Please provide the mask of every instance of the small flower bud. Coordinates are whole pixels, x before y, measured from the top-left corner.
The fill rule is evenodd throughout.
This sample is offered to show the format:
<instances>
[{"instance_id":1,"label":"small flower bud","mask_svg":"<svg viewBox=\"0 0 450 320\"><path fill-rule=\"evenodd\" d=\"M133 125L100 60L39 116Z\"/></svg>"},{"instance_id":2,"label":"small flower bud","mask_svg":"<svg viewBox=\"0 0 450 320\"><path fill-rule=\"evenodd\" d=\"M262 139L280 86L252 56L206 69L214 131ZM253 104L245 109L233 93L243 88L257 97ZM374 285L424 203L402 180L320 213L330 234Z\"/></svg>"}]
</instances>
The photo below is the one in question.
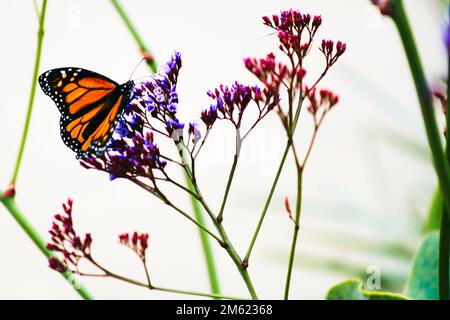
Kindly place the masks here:
<instances>
[{"instance_id":1,"label":"small flower bud","mask_svg":"<svg viewBox=\"0 0 450 320\"><path fill-rule=\"evenodd\" d=\"M67 271L67 266L60 262L58 259L54 258L50 258L48 261L49 265L50 268L58 272L62 273Z\"/></svg>"},{"instance_id":2,"label":"small flower bud","mask_svg":"<svg viewBox=\"0 0 450 320\"><path fill-rule=\"evenodd\" d=\"M319 15L315 15L317 16L314 16L312 24L312 27L317 30L322 23L322 17Z\"/></svg>"},{"instance_id":3,"label":"small flower bud","mask_svg":"<svg viewBox=\"0 0 450 320\"><path fill-rule=\"evenodd\" d=\"M341 55L345 52L346 48L346 44L340 41L338 41L336 45L336 49L337 53L336 51L337 56L340 56Z\"/></svg>"}]
</instances>

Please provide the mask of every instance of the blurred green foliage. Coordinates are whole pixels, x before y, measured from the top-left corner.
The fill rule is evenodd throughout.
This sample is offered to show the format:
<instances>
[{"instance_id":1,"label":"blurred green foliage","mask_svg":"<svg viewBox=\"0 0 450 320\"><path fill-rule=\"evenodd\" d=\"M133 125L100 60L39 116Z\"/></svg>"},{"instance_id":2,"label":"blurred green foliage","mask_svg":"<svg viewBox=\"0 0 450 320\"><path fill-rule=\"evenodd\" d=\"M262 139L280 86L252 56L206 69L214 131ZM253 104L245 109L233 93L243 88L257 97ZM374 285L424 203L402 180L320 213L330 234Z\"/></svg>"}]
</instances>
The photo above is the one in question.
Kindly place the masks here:
<instances>
[{"instance_id":1,"label":"blurred green foliage","mask_svg":"<svg viewBox=\"0 0 450 320\"><path fill-rule=\"evenodd\" d=\"M408 278L406 284L403 296L395 293L375 291L368 291L364 289L362 281L358 278L351 278L337 284L330 289L326 297L328 300L390 300L394 299L439 300L438 283L439 232L435 231L429 233L424 239L413 261L411 270Z\"/></svg>"},{"instance_id":2,"label":"blurred green foliage","mask_svg":"<svg viewBox=\"0 0 450 320\"><path fill-rule=\"evenodd\" d=\"M329 291L326 297L327 300L409 300L407 297L397 294L387 292L369 291L364 290L362 281L357 278L351 278L332 287Z\"/></svg>"},{"instance_id":3,"label":"blurred green foliage","mask_svg":"<svg viewBox=\"0 0 450 320\"><path fill-rule=\"evenodd\" d=\"M439 240L439 232L432 232L427 235L418 251L416 256L414 259L411 272L408 279L405 290L405 294L413 299L424 300L435 300L439 299L438 286L438 274Z\"/></svg>"}]
</instances>

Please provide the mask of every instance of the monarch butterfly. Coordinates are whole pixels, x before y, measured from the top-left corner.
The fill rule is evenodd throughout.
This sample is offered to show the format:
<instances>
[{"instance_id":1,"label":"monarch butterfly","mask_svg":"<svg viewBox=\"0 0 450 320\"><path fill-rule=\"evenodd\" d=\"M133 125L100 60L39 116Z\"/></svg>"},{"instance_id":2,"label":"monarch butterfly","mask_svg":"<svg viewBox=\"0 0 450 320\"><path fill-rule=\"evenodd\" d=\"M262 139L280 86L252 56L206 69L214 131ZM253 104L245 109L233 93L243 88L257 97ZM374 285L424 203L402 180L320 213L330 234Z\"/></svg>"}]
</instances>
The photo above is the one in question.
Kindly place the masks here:
<instances>
[{"instance_id":1,"label":"monarch butterfly","mask_svg":"<svg viewBox=\"0 0 450 320\"><path fill-rule=\"evenodd\" d=\"M47 71L40 75L39 80L40 87L55 103L61 114L60 122L61 136L65 144L77 154L77 158L85 157L95 153L99 155L104 152L118 122L131 98L134 82L130 80L120 85L114 81L100 74L84 69L71 67L54 69Z\"/></svg>"}]
</instances>

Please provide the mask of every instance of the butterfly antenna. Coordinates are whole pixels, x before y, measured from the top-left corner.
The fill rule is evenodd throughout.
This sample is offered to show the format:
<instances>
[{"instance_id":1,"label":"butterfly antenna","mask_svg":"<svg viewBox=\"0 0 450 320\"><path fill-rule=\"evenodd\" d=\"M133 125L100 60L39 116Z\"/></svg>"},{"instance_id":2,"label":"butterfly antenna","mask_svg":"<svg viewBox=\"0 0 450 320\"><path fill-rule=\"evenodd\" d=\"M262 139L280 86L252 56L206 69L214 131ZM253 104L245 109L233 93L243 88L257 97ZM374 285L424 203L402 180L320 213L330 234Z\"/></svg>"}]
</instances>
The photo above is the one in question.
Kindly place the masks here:
<instances>
[{"instance_id":1,"label":"butterfly antenna","mask_svg":"<svg viewBox=\"0 0 450 320\"><path fill-rule=\"evenodd\" d=\"M146 57L143 57L134 68L129 78L130 81L132 77L133 76L137 69L140 65L142 62L146 60Z\"/></svg>"}]
</instances>

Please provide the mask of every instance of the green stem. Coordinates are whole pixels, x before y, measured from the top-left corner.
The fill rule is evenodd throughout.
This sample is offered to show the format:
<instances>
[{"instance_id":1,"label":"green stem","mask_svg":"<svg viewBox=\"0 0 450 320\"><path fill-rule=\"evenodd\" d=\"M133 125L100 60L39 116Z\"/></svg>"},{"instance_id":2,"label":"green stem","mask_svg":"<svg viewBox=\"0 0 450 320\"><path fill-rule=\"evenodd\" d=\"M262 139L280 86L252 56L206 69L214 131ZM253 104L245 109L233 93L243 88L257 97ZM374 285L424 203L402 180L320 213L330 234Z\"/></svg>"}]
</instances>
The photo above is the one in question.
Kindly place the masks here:
<instances>
[{"instance_id":1,"label":"green stem","mask_svg":"<svg viewBox=\"0 0 450 320\"><path fill-rule=\"evenodd\" d=\"M283 155L273 182L268 196L266 200L265 204L256 228L244 259L244 264L247 265L254 246L260 230L266 214L273 196L276 187L283 168L292 142L287 142Z\"/></svg>"},{"instance_id":2,"label":"green stem","mask_svg":"<svg viewBox=\"0 0 450 320\"><path fill-rule=\"evenodd\" d=\"M286 300L289 298L289 294L292 272L293 264L295 256L297 240L299 232L300 226L301 207L302 199L302 176L303 172L301 167L297 167L297 197L294 230L289 259L284 295L284 299Z\"/></svg>"},{"instance_id":3,"label":"green stem","mask_svg":"<svg viewBox=\"0 0 450 320\"><path fill-rule=\"evenodd\" d=\"M219 238L210 231L205 226L201 224L193 218L191 217L184 211L175 205L160 191L158 189L156 190L150 187L144 183L137 179L130 179L130 182L131 181L137 185L150 193L155 196L162 201L167 205L176 211L184 217L193 223L198 228L204 232L209 235L220 243L222 242L220 238Z\"/></svg>"},{"instance_id":4,"label":"green stem","mask_svg":"<svg viewBox=\"0 0 450 320\"><path fill-rule=\"evenodd\" d=\"M217 273L217 269L212 251L210 242L206 234L203 230L199 229L199 233L207 267L211 290L215 294L220 294L220 286ZM136 42L142 54L149 53L147 47L121 5L118 0L110 0ZM203 226L205 225L201 209L195 198L191 196L190 197L196 221ZM157 71L157 65L155 59L146 61L152 73ZM194 192L194 189L186 172L185 173L186 184L188 189Z\"/></svg>"},{"instance_id":5,"label":"green stem","mask_svg":"<svg viewBox=\"0 0 450 320\"><path fill-rule=\"evenodd\" d=\"M201 231L200 230L199 234L204 253L208 274L211 290L212 293L216 294L220 294L220 284L218 278L217 271L212 250L208 236L205 232ZM201 209L197 200L191 195L191 200L195 218L199 224L205 226L205 221ZM184 171L187 188L192 191L194 191L194 188L186 172Z\"/></svg>"},{"instance_id":6,"label":"green stem","mask_svg":"<svg viewBox=\"0 0 450 320\"><path fill-rule=\"evenodd\" d=\"M412 32L403 4L403 0L391 0L392 12L392 17L399 32L400 36L413 78L421 109L421 111L433 160L444 202L441 223L441 239L439 265L439 291L441 299L448 299L449 278L448 273L449 254L448 213L446 209L450 208L450 177L449 160L450 154L448 151L450 147L447 140L447 158L444 154L440 137L440 133L436 122L431 94L425 76ZM447 126L450 120L447 116Z\"/></svg>"},{"instance_id":7,"label":"green stem","mask_svg":"<svg viewBox=\"0 0 450 320\"><path fill-rule=\"evenodd\" d=\"M237 166L238 160L238 153L236 153L234 157L233 163L230 171L226 187L223 198L218 217L216 218L221 222L223 219L223 214L228 197L231 186L235 172Z\"/></svg>"},{"instance_id":8,"label":"green stem","mask_svg":"<svg viewBox=\"0 0 450 320\"><path fill-rule=\"evenodd\" d=\"M222 240L221 246L225 249L235 264L249 291L253 299L258 299L257 295L252 282L248 273L245 265L243 261L238 254L234 248L226 233L220 220L216 218L215 214L210 208L204 199L200 190L200 189L195 180L191 170L184 159L183 146L182 148L178 143L179 153L183 160L185 173L196 193L196 200L201 203L203 207L206 211L209 216L215 227L219 233Z\"/></svg>"},{"instance_id":9,"label":"green stem","mask_svg":"<svg viewBox=\"0 0 450 320\"><path fill-rule=\"evenodd\" d=\"M134 26L123 8L120 3L116 0L111 0L111 2L123 21L137 44L142 55L147 56L150 52ZM157 65L155 59L145 59L148 65L152 72L157 72Z\"/></svg>"},{"instance_id":10,"label":"green stem","mask_svg":"<svg viewBox=\"0 0 450 320\"><path fill-rule=\"evenodd\" d=\"M184 164L183 167L184 168L186 177L190 180L191 184L195 191L196 195L196 200L201 203L203 207L206 211L209 216L215 227L219 233L222 240L221 242L221 246L226 249L227 252L235 264L249 291L253 299L258 299L257 295L252 282L247 271L244 263L234 248L226 233L220 220L217 218L204 199L197 183L191 169L185 159L184 154L184 148L181 144L177 144L178 150Z\"/></svg>"},{"instance_id":11,"label":"green stem","mask_svg":"<svg viewBox=\"0 0 450 320\"><path fill-rule=\"evenodd\" d=\"M235 264L240 274L243 279L252 298L253 299L258 299L258 297L254 287L251 279L246 268L244 267L242 259L241 259L228 238L221 224L218 224L217 226L220 234L222 235L226 248L225 248L227 252L230 256Z\"/></svg>"},{"instance_id":12,"label":"green stem","mask_svg":"<svg viewBox=\"0 0 450 320\"><path fill-rule=\"evenodd\" d=\"M259 233L261 227L271 201L281 173L285 163L286 158L290 148L293 146L293 139L294 135L301 111L301 107L303 102L303 98L301 95L298 99L297 107L295 113L294 118L291 124L286 126L286 130L288 135L288 141L279 166L266 201L255 231L248 249L244 260L244 264L247 265L249 261L250 256ZM291 96L289 98L289 109L293 109L293 100ZM290 95L290 92L287 93Z\"/></svg>"},{"instance_id":13,"label":"green stem","mask_svg":"<svg viewBox=\"0 0 450 320\"><path fill-rule=\"evenodd\" d=\"M39 22L40 17L39 6L38 8L37 0L33 0L33 4L37 19Z\"/></svg>"},{"instance_id":14,"label":"green stem","mask_svg":"<svg viewBox=\"0 0 450 320\"><path fill-rule=\"evenodd\" d=\"M449 300L450 280L449 273L450 251L450 218L449 207L444 204L442 209L440 230L439 259L439 296L440 300ZM448 131L450 127L450 117L449 113L450 107L450 99L448 98L450 95L450 48L447 48L447 87L446 126L447 130L446 137L446 154L448 163L450 163L450 135ZM450 25L446 31L450 33ZM450 5L448 5L449 11L449 18L450 16Z\"/></svg>"},{"instance_id":15,"label":"green stem","mask_svg":"<svg viewBox=\"0 0 450 320\"><path fill-rule=\"evenodd\" d=\"M428 211L426 219L424 223L423 230L423 235L431 231L440 229L440 222L442 213L443 205L443 201L441 193L439 186L436 186L436 190L434 192Z\"/></svg>"},{"instance_id":16,"label":"green stem","mask_svg":"<svg viewBox=\"0 0 450 320\"><path fill-rule=\"evenodd\" d=\"M217 221L213 212L204 200L198 188L198 186L194 185L198 194L198 199L208 213L212 220L221 237L223 242L223 246L235 264L241 276L245 283L250 294L253 299L259 299L253 285L252 281L250 277L242 260L236 251L234 247L228 237L224 229L222 224Z\"/></svg>"},{"instance_id":17,"label":"green stem","mask_svg":"<svg viewBox=\"0 0 450 320\"><path fill-rule=\"evenodd\" d=\"M57 258L52 252L46 249L46 245L44 241L39 234L28 221L18 208L13 198L1 198L0 196L0 200L2 203L10 213L11 215L33 242L46 257L48 259L53 258ZM78 281L74 281L73 274L69 272L61 273L61 275L69 282L83 299L90 300L94 299L92 296Z\"/></svg>"},{"instance_id":18,"label":"green stem","mask_svg":"<svg viewBox=\"0 0 450 320\"><path fill-rule=\"evenodd\" d=\"M436 121L434 107L432 101L431 93L428 86L412 32L403 4L403 0L391 0L390 3L393 10L392 17L397 28L406 54L414 82L420 106L428 141L431 151L434 165L437 175L444 202L447 207L450 207L450 171L448 162L444 154L439 130Z\"/></svg>"},{"instance_id":19,"label":"green stem","mask_svg":"<svg viewBox=\"0 0 450 320\"><path fill-rule=\"evenodd\" d=\"M229 174L227 183L222 201L219 213L220 214L216 217L220 224L223 220L223 214L228 197L231 186L235 173L235 172L240 154L241 147L242 145L243 139L240 134L239 129L236 129L236 148L232 166Z\"/></svg>"},{"instance_id":20,"label":"green stem","mask_svg":"<svg viewBox=\"0 0 450 320\"><path fill-rule=\"evenodd\" d=\"M145 270L147 279L147 283L139 281L117 274L105 268L98 263L91 257L90 257L89 261L99 269L105 273L103 274L89 274L81 273L80 275L84 276L97 277L108 277L128 283L134 285L146 288L152 290L174 293L189 295L205 297L209 297L215 299L241 300L244 300L241 298L228 296L216 294L207 293L192 291L183 290L168 288L161 287L152 285L150 281L149 274L146 267L144 261Z\"/></svg>"},{"instance_id":21,"label":"green stem","mask_svg":"<svg viewBox=\"0 0 450 320\"><path fill-rule=\"evenodd\" d=\"M177 294L191 295L196 296L207 297L219 300L219 299L224 300L222 299L231 300L245 300L245 299L217 294L203 293L190 291L184 290L173 289L153 286L152 289L155 290L164 292L179 293Z\"/></svg>"},{"instance_id":22,"label":"green stem","mask_svg":"<svg viewBox=\"0 0 450 320\"><path fill-rule=\"evenodd\" d=\"M28 104L28 108L23 132L22 135L18 154L16 160L15 166L13 174L11 181L11 185L14 187L16 183L21 164L22 159L25 148L32 114L37 84L37 80L38 76L41 57L42 47L44 35L44 28L45 16L47 4L47 0L43 0L42 6L40 11L39 22L39 27L37 37L37 47L35 57L35 61L33 74L31 87Z\"/></svg>"}]
</instances>

